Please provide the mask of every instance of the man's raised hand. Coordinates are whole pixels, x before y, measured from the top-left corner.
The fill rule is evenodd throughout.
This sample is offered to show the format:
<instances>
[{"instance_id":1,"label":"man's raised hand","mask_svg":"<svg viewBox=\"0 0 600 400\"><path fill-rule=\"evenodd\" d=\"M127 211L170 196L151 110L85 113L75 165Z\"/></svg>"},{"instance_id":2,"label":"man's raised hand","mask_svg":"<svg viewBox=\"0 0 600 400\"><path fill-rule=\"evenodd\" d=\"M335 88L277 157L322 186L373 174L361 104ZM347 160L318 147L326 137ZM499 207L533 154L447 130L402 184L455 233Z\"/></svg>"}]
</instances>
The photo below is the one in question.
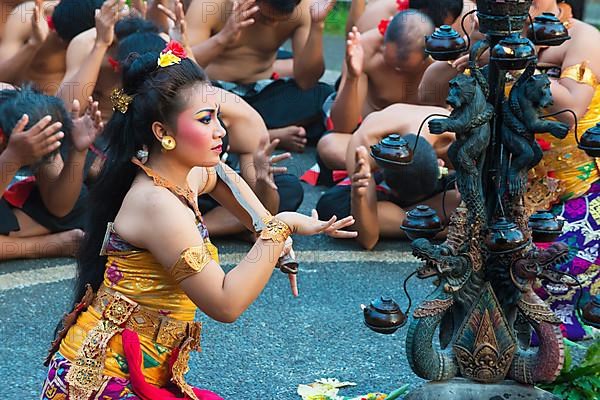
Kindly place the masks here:
<instances>
[{"instance_id":1,"label":"man's raised hand","mask_svg":"<svg viewBox=\"0 0 600 400\"><path fill-rule=\"evenodd\" d=\"M345 60L348 74L353 77L359 77L362 73L363 69L364 57L364 50L360 42L361 35L356 26L355 25L349 33L346 43L346 51Z\"/></svg>"},{"instance_id":2,"label":"man's raised hand","mask_svg":"<svg viewBox=\"0 0 600 400\"><path fill-rule=\"evenodd\" d=\"M223 46L228 47L236 43L240 37L243 29L244 28L254 23L255 19L251 17L259 10L259 6L255 5L255 0L235 0L233 4L232 10L223 28L218 35Z\"/></svg>"}]
</instances>

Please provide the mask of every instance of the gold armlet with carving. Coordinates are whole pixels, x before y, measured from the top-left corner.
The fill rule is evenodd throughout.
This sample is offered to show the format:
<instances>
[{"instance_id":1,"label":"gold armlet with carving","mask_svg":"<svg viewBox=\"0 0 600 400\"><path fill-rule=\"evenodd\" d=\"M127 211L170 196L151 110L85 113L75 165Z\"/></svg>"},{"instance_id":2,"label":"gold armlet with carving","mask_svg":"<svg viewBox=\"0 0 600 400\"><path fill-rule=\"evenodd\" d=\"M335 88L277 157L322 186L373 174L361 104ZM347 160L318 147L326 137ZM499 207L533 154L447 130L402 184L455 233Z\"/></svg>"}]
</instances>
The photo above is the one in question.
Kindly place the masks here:
<instances>
[{"instance_id":1,"label":"gold armlet with carving","mask_svg":"<svg viewBox=\"0 0 600 400\"><path fill-rule=\"evenodd\" d=\"M291 234L292 233L290 227L282 221L272 216L264 221L266 223L264 228L260 234L260 238L264 240L271 240L275 243L284 243Z\"/></svg>"},{"instance_id":2,"label":"gold armlet with carving","mask_svg":"<svg viewBox=\"0 0 600 400\"><path fill-rule=\"evenodd\" d=\"M589 66L587 61L584 61L583 63L564 68L560 76L562 78L570 78L576 81L576 82L586 84L594 87L598 84L598 80Z\"/></svg>"},{"instance_id":3,"label":"gold armlet with carving","mask_svg":"<svg viewBox=\"0 0 600 400\"><path fill-rule=\"evenodd\" d=\"M178 260L170 270L170 273L177 283L179 283L189 277L202 271L203 269L212 259L204 245L186 248L188 249L183 250Z\"/></svg>"}]
</instances>

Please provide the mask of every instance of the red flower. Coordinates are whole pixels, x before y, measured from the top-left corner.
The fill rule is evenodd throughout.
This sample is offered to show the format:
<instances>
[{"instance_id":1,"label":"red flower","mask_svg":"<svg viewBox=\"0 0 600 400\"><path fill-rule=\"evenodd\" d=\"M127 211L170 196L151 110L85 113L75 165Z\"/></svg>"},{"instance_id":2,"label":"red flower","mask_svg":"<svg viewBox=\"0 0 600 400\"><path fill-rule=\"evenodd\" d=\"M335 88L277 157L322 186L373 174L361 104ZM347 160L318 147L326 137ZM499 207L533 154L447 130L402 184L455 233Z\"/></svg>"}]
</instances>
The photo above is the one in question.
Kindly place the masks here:
<instances>
[{"instance_id":1,"label":"red flower","mask_svg":"<svg viewBox=\"0 0 600 400\"><path fill-rule=\"evenodd\" d=\"M543 151L547 151L551 149L551 143L544 139L540 138L536 138L536 140L540 146L542 150Z\"/></svg>"},{"instance_id":2,"label":"red flower","mask_svg":"<svg viewBox=\"0 0 600 400\"><path fill-rule=\"evenodd\" d=\"M398 12L406 10L410 8L409 0L396 0L397 10Z\"/></svg>"},{"instance_id":3,"label":"red flower","mask_svg":"<svg viewBox=\"0 0 600 400\"><path fill-rule=\"evenodd\" d=\"M0 149L1 151L1 147L4 143L6 139L5 135L2 129L0 127Z\"/></svg>"},{"instance_id":4,"label":"red flower","mask_svg":"<svg viewBox=\"0 0 600 400\"><path fill-rule=\"evenodd\" d=\"M383 19L379 22L378 27L378 29L381 35L384 36L388 26L390 22L390 19Z\"/></svg>"},{"instance_id":5,"label":"red flower","mask_svg":"<svg viewBox=\"0 0 600 400\"><path fill-rule=\"evenodd\" d=\"M167 53L169 50L174 55L182 59L187 58L187 55L182 45L178 42L174 40L171 40L163 51L163 53Z\"/></svg>"}]
</instances>

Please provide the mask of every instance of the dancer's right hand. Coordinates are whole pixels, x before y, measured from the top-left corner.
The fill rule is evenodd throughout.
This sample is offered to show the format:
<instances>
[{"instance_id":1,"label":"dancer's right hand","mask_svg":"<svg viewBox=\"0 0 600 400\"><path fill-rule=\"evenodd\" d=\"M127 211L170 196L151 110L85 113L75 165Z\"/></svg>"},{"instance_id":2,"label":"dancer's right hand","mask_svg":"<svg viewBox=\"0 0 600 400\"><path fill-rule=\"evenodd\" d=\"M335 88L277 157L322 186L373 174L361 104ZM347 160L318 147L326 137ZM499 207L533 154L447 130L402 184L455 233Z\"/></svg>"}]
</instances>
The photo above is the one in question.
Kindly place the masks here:
<instances>
[{"instance_id":1,"label":"dancer's right hand","mask_svg":"<svg viewBox=\"0 0 600 400\"><path fill-rule=\"evenodd\" d=\"M24 114L14 127L8 140L7 146L5 150L6 156L20 167L35 164L45 156L59 148L61 144L60 140L64 137L64 133L60 130L62 126L61 122L52 123L51 116L46 116L29 129L25 131L24 130L29 121L29 117Z\"/></svg>"},{"instance_id":2,"label":"dancer's right hand","mask_svg":"<svg viewBox=\"0 0 600 400\"><path fill-rule=\"evenodd\" d=\"M357 232L344 231L343 229L354 224L354 216L349 216L338 221L336 215L327 221L323 221L319 220L317 211L313 209L311 217L299 213L291 212L285 212L279 213L276 217L289 226L293 234L307 235L308 236L322 233L335 238L353 238L357 236Z\"/></svg>"}]
</instances>

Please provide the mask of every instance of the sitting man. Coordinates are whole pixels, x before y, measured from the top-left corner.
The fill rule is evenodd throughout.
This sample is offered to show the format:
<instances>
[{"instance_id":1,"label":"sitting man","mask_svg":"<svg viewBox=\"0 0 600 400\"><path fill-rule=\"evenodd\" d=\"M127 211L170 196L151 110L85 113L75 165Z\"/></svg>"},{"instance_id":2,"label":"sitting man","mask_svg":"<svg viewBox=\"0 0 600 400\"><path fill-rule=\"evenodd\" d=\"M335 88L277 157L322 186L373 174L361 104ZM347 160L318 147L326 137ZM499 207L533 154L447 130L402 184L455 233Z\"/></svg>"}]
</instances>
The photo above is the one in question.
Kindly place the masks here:
<instances>
[{"instance_id":1,"label":"sitting man","mask_svg":"<svg viewBox=\"0 0 600 400\"><path fill-rule=\"evenodd\" d=\"M40 89L49 94L55 94L66 70L65 56L68 44L78 34L94 26L94 17L95 11L102 4L102 0L75 0L47 1L37 0L23 3L16 7L9 16L4 28L0 45L0 81L18 84L27 81L34 82Z\"/></svg>"},{"instance_id":2,"label":"sitting man","mask_svg":"<svg viewBox=\"0 0 600 400\"><path fill-rule=\"evenodd\" d=\"M74 102L69 115L60 99L42 94L26 87L22 89L3 89L0 93L0 168L4 173L0 177L0 247L0 260L16 258L31 258L74 255L78 244L83 237L85 200L87 192L83 183L85 174L84 167L88 148L103 128L97 103L92 100L83 117L72 119L71 115L78 115L80 110L79 102Z\"/></svg>"},{"instance_id":3,"label":"sitting man","mask_svg":"<svg viewBox=\"0 0 600 400\"><path fill-rule=\"evenodd\" d=\"M397 238L405 238L405 234L400 228L407 212L421 203L433 208L444 223L458 205L459 201L458 193L451 184L451 179L442 177L446 168L442 168L447 158L447 150L453 140L453 134L447 133L436 135L429 134L426 124L420 138L409 132L416 132L422 120L432 113L448 114L447 110L435 107L395 104L381 111L371 113L353 135L347 149L346 164L349 177L327 191L319 200L316 209L321 217L353 215L356 221L355 228L359 233L356 239L365 249L373 249L380 237ZM379 170L373 159L367 154L367 149L391 133L399 133L406 139L411 149L416 147L412 163L398 171L386 170ZM407 115L411 118L398 118L399 115Z\"/></svg>"},{"instance_id":4,"label":"sitting man","mask_svg":"<svg viewBox=\"0 0 600 400\"><path fill-rule=\"evenodd\" d=\"M322 40L325 18L335 2L331 0L258 0L255 6L254 0L244 0L237 2L230 0L192 0L186 15L189 37L197 62L206 68L207 74L220 86L241 96L260 113L269 129L271 139L280 139L280 146L291 151L302 151L308 140L316 142L324 131L322 104L333 89L327 85L317 82L324 71ZM291 39L294 56L293 78L278 79L273 69L278 49L287 39Z\"/></svg>"},{"instance_id":5,"label":"sitting man","mask_svg":"<svg viewBox=\"0 0 600 400\"><path fill-rule=\"evenodd\" d=\"M461 32L461 19L464 14L476 8L475 2L471 0L439 0L434 2L426 0L380 0L382 1L369 2L362 13L356 16L354 24L360 33L376 28L382 21L391 18L397 13L410 8L417 10L429 16L436 27L443 25L451 25L457 32ZM350 31L353 25L348 25ZM351 5L355 6L354 1Z\"/></svg>"},{"instance_id":6,"label":"sitting man","mask_svg":"<svg viewBox=\"0 0 600 400\"><path fill-rule=\"evenodd\" d=\"M346 53L346 62L343 70L340 88L331 107L330 125L331 131L320 140L317 147L319 156L324 164L331 169L344 169L346 164L346 149L351 138L351 134L365 117L372 112L377 111L396 103L418 104L418 88L422 76L432 61L424 52L424 36L433 33L434 26L427 16L415 10L407 10L399 13L392 19L386 29L373 29L361 35L355 28L350 32Z\"/></svg>"}]
</instances>

